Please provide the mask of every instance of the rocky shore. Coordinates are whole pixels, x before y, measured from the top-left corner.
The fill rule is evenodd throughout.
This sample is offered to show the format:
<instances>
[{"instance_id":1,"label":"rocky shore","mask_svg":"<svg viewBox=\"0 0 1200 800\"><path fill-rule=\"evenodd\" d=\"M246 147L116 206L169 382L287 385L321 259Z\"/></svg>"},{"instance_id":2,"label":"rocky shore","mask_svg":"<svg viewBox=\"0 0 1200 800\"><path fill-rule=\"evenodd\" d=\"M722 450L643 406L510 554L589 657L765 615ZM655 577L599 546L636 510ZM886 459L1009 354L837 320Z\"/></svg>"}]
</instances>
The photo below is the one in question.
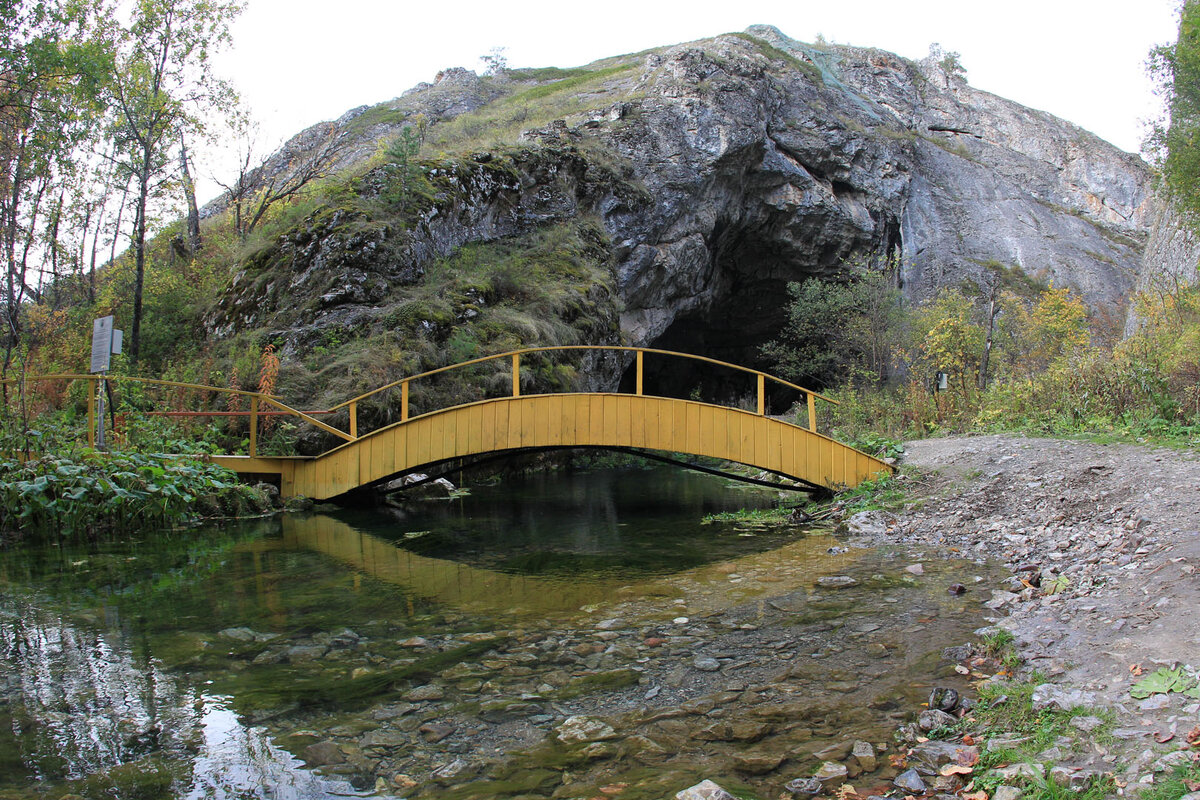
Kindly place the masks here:
<instances>
[{"instance_id":1,"label":"rocky shore","mask_svg":"<svg viewBox=\"0 0 1200 800\"><path fill-rule=\"evenodd\" d=\"M852 516L844 525L849 542L859 545L897 542L953 557L965 555L1001 562L1012 573L987 602L1000 629L1010 632L1014 650L1021 663L1013 680L1033 682L1032 710L1075 710L1068 731L1021 765L1010 766L1005 779L1031 773L1076 790L1103 779L1111 796L1134 796L1169 779L1176 767L1195 764L1200 757L1200 691L1196 690L1196 665L1200 665L1200 619L1195 605L1200 585L1200 532L1196 514L1200 483L1194 454L1144 446L990 436L916 441L906 447L912 501L897 513L865 512Z\"/></svg>"}]
</instances>

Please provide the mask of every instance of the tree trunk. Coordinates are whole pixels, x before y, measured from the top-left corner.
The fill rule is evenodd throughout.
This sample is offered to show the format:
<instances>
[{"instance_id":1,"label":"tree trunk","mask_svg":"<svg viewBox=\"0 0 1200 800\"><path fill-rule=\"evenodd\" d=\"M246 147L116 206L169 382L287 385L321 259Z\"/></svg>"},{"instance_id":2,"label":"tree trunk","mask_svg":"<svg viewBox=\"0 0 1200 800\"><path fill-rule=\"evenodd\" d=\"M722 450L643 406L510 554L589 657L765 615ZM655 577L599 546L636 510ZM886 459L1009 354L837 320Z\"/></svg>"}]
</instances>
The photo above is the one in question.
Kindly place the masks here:
<instances>
[{"instance_id":1,"label":"tree trunk","mask_svg":"<svg viewBox=\"0 0 1200 800\"><path fill-rule=\"evenodd\" d=\"M151 154L146 152L143 170L139 177L138 197L135 213L134 239L135 267L136 273L133 304L133 314L129 357L131 364L137 364L140 354L140 341L143 301L143 294L145 267L146 209L148 202Z\"/></svg>"},{"instance_id":2,"label":"tree trunk","mask_svg":"<svg viewBox=\"0 0 1200 800\"><path fill-rule=\"evenodd\" d=\"M180 158L181 180L188 208L186 224L187 228L186 245L190 254L194 256L200 251L202 244L200 229L200 220L193 182L190 173L186 146L181 137L180 148Z\"/></svg>"},{"instance_id":3,"label":"tree trunk","mask_svg":"<svg viewBox=\"0 0 1200 800\"><path fill-rule=\"evenodd\" d=\"M988 322L985 344L981 358L978 386L981 391L986 391L987 387L990 353L993 344L994 322L999 310L999 306L996 300L995 289L989 299Z\"/></svg>"}]
</instances>

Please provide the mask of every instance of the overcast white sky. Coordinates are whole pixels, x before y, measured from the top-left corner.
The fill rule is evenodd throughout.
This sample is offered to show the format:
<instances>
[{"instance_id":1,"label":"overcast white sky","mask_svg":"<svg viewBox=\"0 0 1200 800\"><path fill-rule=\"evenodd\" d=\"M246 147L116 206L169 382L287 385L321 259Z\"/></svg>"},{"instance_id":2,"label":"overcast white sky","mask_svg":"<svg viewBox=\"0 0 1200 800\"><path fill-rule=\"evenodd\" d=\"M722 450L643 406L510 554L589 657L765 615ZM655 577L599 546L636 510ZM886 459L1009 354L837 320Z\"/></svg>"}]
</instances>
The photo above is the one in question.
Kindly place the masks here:
<instances>
[{"instance_id":1,"label":"overcast white sky","mask_svg":"<svg viewBox=\"0 0 1200 800\"><path fill-rule=\"evenodd\" d=\"M495 47L505 47L509 66L577 66L605 57L744 29L754 23L774 24L790 37L811 42L819 35L837 43L878 47L915 59L925 56L932 41L960 54L970 84L1072 121L1128 151L1139 151L1144 121L1158 112L1144 63L1151 46L1175 40L1177 0L1011 0L982 3L971 0L731 0L664 3L657 0L543 0L438 2L434 0L249 0L234 28L234 47L218 61L221 73L232 78L262 126L264 144L274 146L310 124L337 117L354 106L383 102L452 65L483 70L478 58Z\"/></svg>"}]
</instances>

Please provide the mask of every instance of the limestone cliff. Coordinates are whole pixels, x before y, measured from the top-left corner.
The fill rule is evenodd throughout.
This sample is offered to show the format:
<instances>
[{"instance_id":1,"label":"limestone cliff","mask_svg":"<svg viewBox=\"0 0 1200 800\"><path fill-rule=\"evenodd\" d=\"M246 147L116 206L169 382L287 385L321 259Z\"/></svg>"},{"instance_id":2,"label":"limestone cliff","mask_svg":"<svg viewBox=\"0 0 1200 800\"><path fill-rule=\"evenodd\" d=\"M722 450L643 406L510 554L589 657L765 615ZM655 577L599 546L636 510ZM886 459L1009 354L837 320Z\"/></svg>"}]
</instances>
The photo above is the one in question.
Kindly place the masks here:
<instances>
[{"instance_id":1,"label":"limestone cliff","mask_svg":"<svg viewBox=\"0 0 1200 800\"><path fill-rule=\"evenodd\" d=\"M752 364L783 321L786 282L894 260L905 296L921 300L942 286L971 281L983 286L1015 268L1038 281L1075 288L1092 307L1120 315L1140 263L1153 210L1147 165L1070 123L980 91L933 59L915 63L879 50L802 44L767 26L564 71L519 71L485 79L457 69L382 106L355 110L338 122L358 138L344 156L345 166L357 165L350 193L378 202L315 210L252 257L208 318L218 336L249 328L267 329L295 350L308 349L330 329L378 330L403 319L407 332L448 339L457 327L476 326L503 301L459 285L447 309L422 320L420 309L397 315L433 268L469 245L521 242L547 229L586 226L591 277L573 289L583 298L575 311L606 319L603 324L577 326L573 341L606 341L680 349ZM369 160L379 140L394 136L419 116L426 125L423 192L397 202L394 171Z\"/></svg>"}]
</instances>

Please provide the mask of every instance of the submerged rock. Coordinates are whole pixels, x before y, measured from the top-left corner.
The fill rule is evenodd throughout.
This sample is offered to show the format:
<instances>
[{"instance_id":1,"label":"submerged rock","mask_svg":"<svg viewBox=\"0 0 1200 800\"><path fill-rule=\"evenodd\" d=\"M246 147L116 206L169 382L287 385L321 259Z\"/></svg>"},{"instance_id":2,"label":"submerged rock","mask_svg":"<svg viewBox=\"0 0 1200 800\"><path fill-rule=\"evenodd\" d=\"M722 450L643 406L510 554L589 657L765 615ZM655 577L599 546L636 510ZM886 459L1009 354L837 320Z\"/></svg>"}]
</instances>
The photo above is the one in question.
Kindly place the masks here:
<instances>
[{"instance_id":1,"label":"submerged rock","mask_svg":"<svg viewBox=\"0 0 1200 800\"><path fill-rule=\"evenodd\" d=\"M705 780L700 783L678 792L675 796L676 800L737 800L734 796L717 784L710 780Z\"/></svg>"},{"instance_id":2,"label":"submerged rock","mask_svg":"<svg viewBox=\"0 0 1200 800\"><path fill-rule=\"evenodd\" d=\"M573 716L566 719L556 730L556 738L565 744L584 743L608 740L617 738L617 733L608 723L596 717L582 716Z\"/></svg>"}]
</instances>

